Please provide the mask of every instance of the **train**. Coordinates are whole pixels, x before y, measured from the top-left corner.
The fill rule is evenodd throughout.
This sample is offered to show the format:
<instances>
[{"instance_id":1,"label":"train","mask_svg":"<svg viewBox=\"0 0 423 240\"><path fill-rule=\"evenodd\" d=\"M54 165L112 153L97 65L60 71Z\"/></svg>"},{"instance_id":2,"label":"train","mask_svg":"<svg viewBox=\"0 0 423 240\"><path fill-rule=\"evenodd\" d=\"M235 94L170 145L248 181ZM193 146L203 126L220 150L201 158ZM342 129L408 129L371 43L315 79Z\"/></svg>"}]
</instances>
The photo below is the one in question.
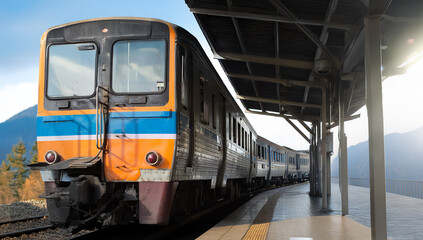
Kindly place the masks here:
<instances>
[{"instance_id":1,"label":"train","mask_svg":"<svg viewBox=\"0 0 423 240\"><path fill-rule=\"evenodd\" d=\"M296 151L273 143L258 135L225 86L195 37L179 26L157 19L120 17L116 18L100 18L74 22L50 28L42 35L40 47L39 92L37 122L38 162L29 167L40 170L45 187L45 197L50 221L57 226L93 227L103 224L122 224L134 222L141 224L168 224L170 219L188 215L223 199L234 199L251 190L267 185L306 180L308 175L308 153Z\"/></svg>"}]
</instances>

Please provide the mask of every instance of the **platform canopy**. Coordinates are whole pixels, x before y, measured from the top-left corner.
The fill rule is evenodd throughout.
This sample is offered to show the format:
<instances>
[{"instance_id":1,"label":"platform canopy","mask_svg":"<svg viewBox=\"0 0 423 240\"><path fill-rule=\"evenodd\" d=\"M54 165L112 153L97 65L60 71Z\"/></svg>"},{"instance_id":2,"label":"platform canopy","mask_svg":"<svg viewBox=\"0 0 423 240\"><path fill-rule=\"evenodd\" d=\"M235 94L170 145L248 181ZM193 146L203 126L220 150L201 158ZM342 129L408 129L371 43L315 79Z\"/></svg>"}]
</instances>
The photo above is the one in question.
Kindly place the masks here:
<instances>
[{"instance_id":1,"label":"platform canopy","mask_svg":"<svg viewBox=\"0 0 423 240\"><path fill-rule=\"evenodd\" d=\"M345 102L345 119L354 118L354 113L366 104L365 89L364 58L365 53L364 18L373 15L383 15L382 40L383 70L382 74L384 78L404 72L409 56L422 50L423 42L423 0L381 0L375 1L361 0L191 0L185 1L196 18L215 56L220 62L244 107L250 112L306 121L318 121L321 117L322 95L322 87L327 87L327 112L331 123L336 123L338 116L337 105L340 90Z\"/></svg>"}]
</instances>

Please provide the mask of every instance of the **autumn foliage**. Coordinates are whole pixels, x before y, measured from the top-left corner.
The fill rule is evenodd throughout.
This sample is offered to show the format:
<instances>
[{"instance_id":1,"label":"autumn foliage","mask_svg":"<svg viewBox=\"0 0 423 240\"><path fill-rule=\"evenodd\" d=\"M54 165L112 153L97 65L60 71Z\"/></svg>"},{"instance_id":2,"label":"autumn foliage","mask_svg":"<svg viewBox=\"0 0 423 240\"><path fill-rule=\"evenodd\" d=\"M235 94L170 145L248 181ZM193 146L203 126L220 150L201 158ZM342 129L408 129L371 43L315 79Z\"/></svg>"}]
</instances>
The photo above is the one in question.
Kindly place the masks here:
<instances>
[{"instance_id":1,"label":"autumn foliage","mask_svg":"<svg viewBox=\"0 0 423 240\"><path fill-rule=\"evenodd\" d=\"M38 198L39 195L43 194L43 182L39 171L35 171L31 172L27 164L33 163L37 162L37 143L35 142L29 153L29 159L26 155L27 151L25 146L20 139L17 144L13 146L11 153L7 155L6 160L4 160L0 166L0 204L7 204L18 201L23 200Z\"/></svg>"}]
</instances>

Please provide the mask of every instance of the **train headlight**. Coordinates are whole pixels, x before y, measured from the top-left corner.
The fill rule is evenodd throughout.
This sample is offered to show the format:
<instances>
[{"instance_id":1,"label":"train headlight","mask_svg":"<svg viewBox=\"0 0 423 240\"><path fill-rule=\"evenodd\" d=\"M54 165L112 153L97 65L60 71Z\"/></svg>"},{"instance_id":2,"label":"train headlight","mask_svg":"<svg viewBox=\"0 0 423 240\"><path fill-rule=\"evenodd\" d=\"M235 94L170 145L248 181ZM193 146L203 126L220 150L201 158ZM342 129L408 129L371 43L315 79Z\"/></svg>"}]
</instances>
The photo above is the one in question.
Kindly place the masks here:
<instances>
[{"instance_id":1,"label":"train headlight","mask_svg":"<svg viewBox=\"0 0 423 240\"><path fill-rule=\"evenodd\" d=\"M44 157L46 162L49 164L52 164L58 161L59 158L57 152L52 150L50 150L46 152Z\"/></svg>"},{"instance_id":2,"label":"train headlight","mask_svg":"<svg viewBox=\"0 0 423 240\"><path fill-rule=\"evenodd\" d=\"M156 152L152 151L152 152L147 153L146 158L145 158L147 163L152 166L159 164L159 163L161 160L161 156Z\"/></svg>"}]
</instances>

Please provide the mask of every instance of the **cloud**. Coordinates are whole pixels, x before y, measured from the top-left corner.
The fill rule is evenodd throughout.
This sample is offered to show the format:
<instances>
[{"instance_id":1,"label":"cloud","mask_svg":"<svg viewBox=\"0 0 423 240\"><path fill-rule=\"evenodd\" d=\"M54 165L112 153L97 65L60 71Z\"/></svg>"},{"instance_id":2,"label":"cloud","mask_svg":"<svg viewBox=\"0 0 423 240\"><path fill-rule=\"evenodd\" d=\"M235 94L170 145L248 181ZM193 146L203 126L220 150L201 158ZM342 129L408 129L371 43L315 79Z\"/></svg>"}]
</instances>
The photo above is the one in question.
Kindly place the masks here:
<instances>
[{"instance_id":1,"label":"cloud","mask_svg":"<svg viewBox=\"0 0 423 240\"><path fill-rule=\"evenodd\" d=\"M21 111L36 104L37 104L38 88L38 84L37 80L38 76L38 72L37 68L33 67L29 67L25 69L21 69L7 73L0 73L0 123L3 122Z\"/></svg>"}]
</instances>

